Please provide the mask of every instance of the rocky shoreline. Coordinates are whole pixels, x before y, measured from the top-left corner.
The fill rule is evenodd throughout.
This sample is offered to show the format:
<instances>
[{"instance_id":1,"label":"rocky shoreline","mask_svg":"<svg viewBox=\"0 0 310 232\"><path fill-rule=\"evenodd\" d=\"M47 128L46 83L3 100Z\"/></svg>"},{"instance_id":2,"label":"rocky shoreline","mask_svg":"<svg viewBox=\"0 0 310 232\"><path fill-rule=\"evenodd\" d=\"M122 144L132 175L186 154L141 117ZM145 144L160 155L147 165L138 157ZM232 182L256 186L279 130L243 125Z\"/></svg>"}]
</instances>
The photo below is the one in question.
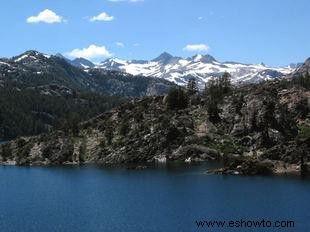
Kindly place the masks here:
<instances>
[{"instance_id":1,"label":"rocky shoreline","mask_svg":"<svg viewBox=\"0 0 310 232\"><path fill-rule=\"evenodd\" d=\"M236 167L231 167L227 166L213 170L207 172L212 174L235 175L248 175L246 176L263 175L286 176L295 176L310 177L310 164L309 162L303 165L299 164L289 164L282 161L262 160L264 161L252 160L244 161L243 164L239 165Z\"/></svg>"}]
</instances>

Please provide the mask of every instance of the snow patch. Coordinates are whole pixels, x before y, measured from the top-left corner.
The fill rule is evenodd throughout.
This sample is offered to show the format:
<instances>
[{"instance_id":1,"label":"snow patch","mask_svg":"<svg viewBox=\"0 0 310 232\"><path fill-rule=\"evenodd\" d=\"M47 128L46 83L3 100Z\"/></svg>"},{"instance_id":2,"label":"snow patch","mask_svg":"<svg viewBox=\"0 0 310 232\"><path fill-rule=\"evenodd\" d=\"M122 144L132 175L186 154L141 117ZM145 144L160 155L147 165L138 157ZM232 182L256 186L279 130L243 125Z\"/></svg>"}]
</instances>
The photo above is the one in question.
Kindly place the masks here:
<instances>
[{"instance_id":1,"label":"snow patch","mask_svg":"<svg viewBox=\"0 0 310 232\"><path fill-rule=\"evenodd\" d=\"M4 65L10 67L11 67L11 65L5 62L0 61L0 65Z\"/></svg>"},{"instance_id":2,"label":"snow patch","mask_svg":"<svg viewBox=\"0 0 310 232\"><path fill-rule=\"evenodd\" d=\"M19 62L23 60L24 59L29 57L30 56L26 54L14 60L14 62Z\"/></svg>"}]
</instances>

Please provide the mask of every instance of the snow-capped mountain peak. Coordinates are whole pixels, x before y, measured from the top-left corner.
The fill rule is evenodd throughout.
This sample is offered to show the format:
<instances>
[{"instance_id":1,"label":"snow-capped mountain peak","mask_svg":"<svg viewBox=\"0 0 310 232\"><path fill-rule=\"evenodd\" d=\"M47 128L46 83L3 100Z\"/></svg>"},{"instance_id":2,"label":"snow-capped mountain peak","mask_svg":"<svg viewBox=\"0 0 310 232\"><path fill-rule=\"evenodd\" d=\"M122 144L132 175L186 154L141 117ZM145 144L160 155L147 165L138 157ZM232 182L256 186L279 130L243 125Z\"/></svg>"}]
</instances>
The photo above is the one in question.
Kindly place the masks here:
<instances>
[{"instance_id":1,"label":"snow-capped mountain peak","mask_svg":"<svg viewBox=\"0 0 310 232\"><path fill-rule=\"evenodd\" d=\"M191 58L188 59L192 59L195 62L210 63L217 62L215 58L210 55L204 55L198 54L196 55Z\"/></svg>"},{"instance_id":2,"label":"snow-capped mountain peak","mask_svg":"<svg viewBox=\"0 0 310 232\"><path fill-rule=\"evenodd\" d=\"M165 52L161 54L156 58L151 61L156 62L158 62L164 64L165 64L169 63L172 59L177 58L166 52Z\"/></svg>"},{"instance_id":3,"label":"snow-capped mountain peak","mask_svg":"<svg viewBox=\"0 0 310 232\"><path fill-rule=\"evenodd\" d=\"M30 51L27 51L20 55L15 57L13 57L13 61L16 62L22 62L31 60L33 61L42 59L46 58L46 59L50 58L50 55L45 54L32 50L28 50Z\"/></svg>"}]
</instances>

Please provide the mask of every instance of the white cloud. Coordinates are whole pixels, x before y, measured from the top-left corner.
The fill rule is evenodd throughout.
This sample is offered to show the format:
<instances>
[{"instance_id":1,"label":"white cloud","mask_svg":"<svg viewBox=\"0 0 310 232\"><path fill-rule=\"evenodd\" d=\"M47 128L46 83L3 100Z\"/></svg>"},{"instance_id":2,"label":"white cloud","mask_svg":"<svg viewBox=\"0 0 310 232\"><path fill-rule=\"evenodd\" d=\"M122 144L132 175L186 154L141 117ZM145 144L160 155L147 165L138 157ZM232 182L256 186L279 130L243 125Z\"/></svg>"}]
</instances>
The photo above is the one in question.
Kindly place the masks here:
<instances>
[{"instance_id":1,"label":"white cloud","mask_svg":"<svg viewBox=\"0 0 310 232\"><path fill-rule=\"evenodd\" d=\"M133 46L136 47L140 46L140 44L138 43L134 43Z\"/></svg>"},{"instance_id":2,"label":"white cloud","mask_svg":"<svg viewBox=\"0 0 310 232\"><path fill-rule=\"evenodd\" d=\"M190 45L186 45L183 49L184 51L195 52L208 52L210 48L209 47L208 45L204 44L188 44Z\"/></svg>"},{"instance_id":3,"label":"white cloud","mask_svg":"<svg viewBox=\"0 0 310 232\"><path fill-rule=\"evenodd\" d=\"M201 16L197 18L199 19L197 20L203 20L205 18Z\"/></svg>"},{"instance_id":4,"label":"white cloud","mask_svg":"<svg viewBox=\"0 0 310 232\"><path fill-rule=\"evenodd\" d=\"M107 0L110 2L130 2L133 3L142 2L145 0Z\"/></svg>"},{"instance_id":5,"label":"white cloud","mask_svg":"<svg viewBox=\"0 0 310 232\"><path fill-rule=\"evenodd\" d=\"M91 22L98 21L111 21L115 18L112 16L111 16L105 12L103 12L98 15L91 18L90 19Z\"/></svg>"},{"instance_id":6,"label":"white cloud","mask_svg":"<svg viewBox=\"0 0 310 232\"><path fill-rule=\"evenodd\" d=\"M70 52L66 53L69 57L76 58L80 58L80 57L91 60L98 59L98 58L111 57L112 55L106 48L105 46L98 46L93 44L88 47L89 48L75 49Z\"/></svg>"},{"instance_id":7,"label":"white cloud","mask_svg":"<svg viewBox=\"0 0 310 232\"><path fill-rule=\"evenodd\" d=\"M63 19L63 17L58 15L54 12L48 9L45 9L36 16L32 16L28 18L27 19L27 23L46 23L50 24L55 23L65 22L67 21Z\"/></svg>"},{"instance_id":8,"label":"white cloud","mask_svg":"<svg viewBox=\"0 0 310 232\"><path fill-rule=\"evenodd\" d=\"M120 42L116 42L116 44L115 42L116 46L121 47L125 47L124 43Z\"/></svg>"}]
</instances>

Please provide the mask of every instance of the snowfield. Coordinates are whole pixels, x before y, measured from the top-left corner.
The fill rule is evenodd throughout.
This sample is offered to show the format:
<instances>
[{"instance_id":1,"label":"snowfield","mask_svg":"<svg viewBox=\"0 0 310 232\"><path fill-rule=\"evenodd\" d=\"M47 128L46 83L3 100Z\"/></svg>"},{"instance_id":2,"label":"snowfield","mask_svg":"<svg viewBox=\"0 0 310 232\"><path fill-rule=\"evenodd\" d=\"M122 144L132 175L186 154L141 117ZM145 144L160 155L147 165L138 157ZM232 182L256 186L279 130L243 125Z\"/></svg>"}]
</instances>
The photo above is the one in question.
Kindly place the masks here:
<instances>
[{"instance_id":1,"label":"snowfield","mask_svg":"<svg viewBox=\"0 0 310 232\"><path fill-rule=\"evenodd\" d=\"M219 62L209 55L198 55L188 58L175 57L167 53L164 53L155 59L150 61L136 61L116 59L109 59L97 65L96 68L103 69L121 71L134 75L141 75L162 78L180 85L185 85L190 78L195 78L201 86L211 79L210 78L217 77L226 72L230 73L232 76L232 82L235 84L245 82L258 82L264 80L279 78L284 76L294 71L294 68L289 66L285 67L269 67L262 64L245 64L230 62Z\"/></svg>"}]
</instances>

